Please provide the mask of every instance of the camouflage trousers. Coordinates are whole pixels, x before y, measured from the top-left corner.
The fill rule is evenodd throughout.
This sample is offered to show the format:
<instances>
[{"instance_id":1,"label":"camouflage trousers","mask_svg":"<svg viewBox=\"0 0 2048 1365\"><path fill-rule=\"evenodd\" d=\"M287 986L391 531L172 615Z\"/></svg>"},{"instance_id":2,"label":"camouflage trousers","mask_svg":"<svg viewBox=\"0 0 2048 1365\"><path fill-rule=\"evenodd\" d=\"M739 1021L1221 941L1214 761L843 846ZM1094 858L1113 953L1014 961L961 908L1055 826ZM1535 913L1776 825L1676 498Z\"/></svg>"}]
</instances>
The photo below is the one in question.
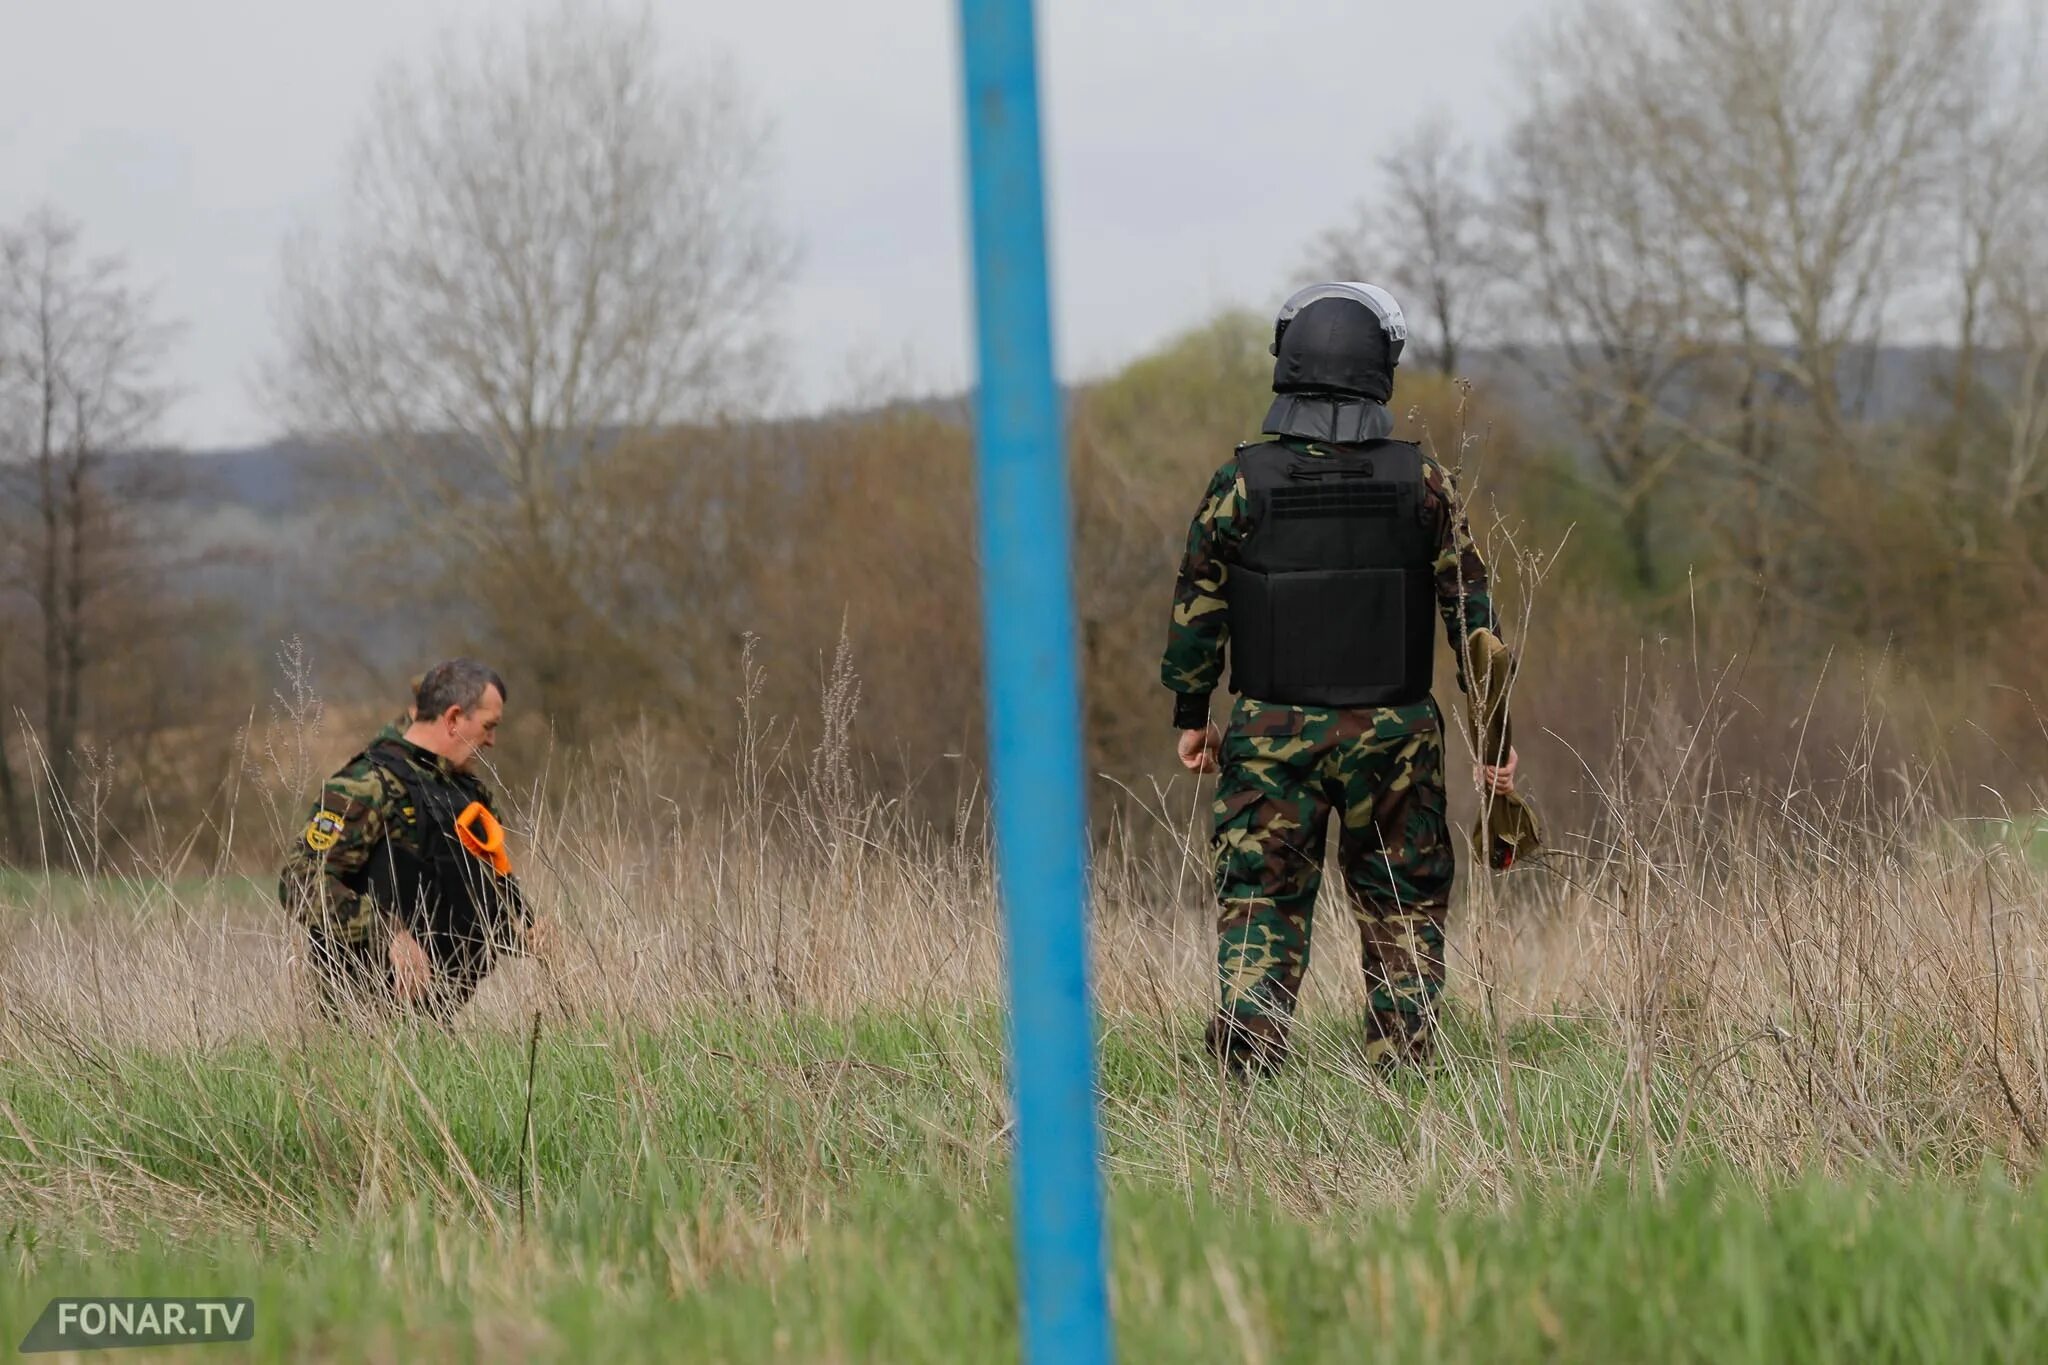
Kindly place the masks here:
<instances>
[{"instance_id":1,"label":"camouflage trousers","mask_svg":"<svg viewBox=\"0 0 2048 1365\"><path fill-rule=\"evenodd\" d=\"M1328 820L1333 811L1339 819L1339 860L1350 907L1360 930L1362 964L1370 994L1366 1046L1368 1059L1384 1064L1427 1059L1436 1001L1444 980L1444 931L1456 857L1446 818L1441 720L1433 701L1402 708L1340 710L1299 708L1239 699L1222 745L1212 847L1220 906L1218 960L1220 1010L1208 1033L1210 1049L1229 1062L1270 1068L1284 1057L1288 1030L1308 964L1313 914L1322 877Z\"/></svg>"}]
</instances>

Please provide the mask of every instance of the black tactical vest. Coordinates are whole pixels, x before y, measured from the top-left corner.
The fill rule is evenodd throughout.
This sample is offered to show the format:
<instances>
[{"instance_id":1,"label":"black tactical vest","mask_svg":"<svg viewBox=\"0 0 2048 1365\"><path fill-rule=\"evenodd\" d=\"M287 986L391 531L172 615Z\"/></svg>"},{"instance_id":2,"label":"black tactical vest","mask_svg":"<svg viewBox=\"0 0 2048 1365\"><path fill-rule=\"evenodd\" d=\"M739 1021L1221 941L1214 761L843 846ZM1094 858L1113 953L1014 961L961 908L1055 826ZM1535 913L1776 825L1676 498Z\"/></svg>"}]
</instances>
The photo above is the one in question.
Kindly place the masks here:
<instances>
[{"instance_id":1,"label":"black tactical vest","mask_svg":"<svg viewBox=\"0 0 2048 1365\"><path fill-rule=\"evenodd\" d=\"M1406 705L1429 697L1433 672L1434 566L1438 534L1423 478L1424 456L1413 444L1385 439L1354 446L1318 446L1316 455L1277 441L1242 448L1236 457L1246 484L1250 530L1228 568L1231 689L1255 700L1300 706L1355 707Z\"/></svg>"},{"instance_id":2,"label":"black tactical vest","mask_svg":"<svg viewBox=\"0 0 2048 1365\"><path fill-rule=\"evenodd\" d=\"M455 820L479 794L458 781L420 768L401 744L388 740L372 746L364 755L401 785L414 815L416 835L411 844L388 835L378 842L368 868L370 886L381 904L390 909L419 941L436 969L437 989L449 997L443 1004L460 1005L489 971L500 947L523 916L517 885L461 846Z\"/></svg>"}]
</instances>

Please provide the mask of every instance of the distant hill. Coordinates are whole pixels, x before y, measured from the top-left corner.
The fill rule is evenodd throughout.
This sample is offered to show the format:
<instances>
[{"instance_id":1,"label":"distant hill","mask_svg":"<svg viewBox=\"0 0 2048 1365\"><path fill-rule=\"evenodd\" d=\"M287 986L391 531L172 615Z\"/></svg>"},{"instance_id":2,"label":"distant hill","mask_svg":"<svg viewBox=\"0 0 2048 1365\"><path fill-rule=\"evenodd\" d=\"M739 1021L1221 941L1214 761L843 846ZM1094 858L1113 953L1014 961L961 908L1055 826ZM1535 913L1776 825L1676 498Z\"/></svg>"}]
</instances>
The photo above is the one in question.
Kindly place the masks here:
<instances>
[{"instance_id":1,"label":"distant hill","mask_svg":"<svg viewBox=\"0 0 2048 1365\"><path fill-rule=\"evenodd\" d=\"M191 530L237 545L289 542L297 538L304 519L316 515L352 477L313 443L287 438L252 446L193 450L179 454L180 487L169 505L191 521ZM1889 347L1845 362L1843 382L1855 416L1882 421L1901 418L1937 399L1941 382L1953 362L1953 351L1932 347ZM1518 359L1498 350L1475 350L1464 367L1472 381L1498 394L1532 418L1562 422L1535 373L1544 367L1546 352L1539 348ZM838 411L764 424L792 431L893 409L912 409L964 427L973 421L973 393L957 393L907 401L883 409Z\"/></svg>"},{"instance_id":2,"label":"distant hill","mask_svg":"<svg viewBox=\"0 0 2048 1365\"><path fill-rule=\"evenodd\" d=\"M349 564L358 547L384 535L360 528L363 494L374 507L376 486L353 461L313 442L285 438L250 446L129 454L114 461L117 482L151 472L153 529L171 538L176 577L193 593L232 604L231 647L268 655L280 639L294 635L325 642L328 652L347 654L352 667L382 675L402 662L433 651L434 623L417 611L396 612L346 591ZM962 425L972 417L970 395L941 395L859 413L842 411L707 433L707 439L774 451L783 439L823 424L882 411L909 409Z\"/></svg>"},{"instance_id":3,"label":"distant hill","mask_svg":"<svg viewBox=\"0 0 2048 1365\"><path fill-rule=\"evenodd\" d=\"M237 642L267 653L283 635L297 634L350 642L374 669L377 656L407 657L427 646L408 636L416 624L413 613L393 613L334 589L345 577L355 535L344 510L360 476L352 467L311 442L287 438L256 445L125 457L131 461L170 461L171 489L156 501L161 529L169 532L179 548L180 575L193 590L234 604ZM1903 417L1936 398L1953 356L1944 348L1890 347L1845 364L1844 389L1857 415L1882 421ZM1518 357L1486 350L1471 353L1466 376L1519 412L1538 438L1570 441L1570 425L1540 380L1544 352ZM864 412L840 411L767 423L742 431L773 452L780 434L792 435L820 424L906 407L964 427L972 421L972 393L933 396Z\"/></svg>"}]
</instances>

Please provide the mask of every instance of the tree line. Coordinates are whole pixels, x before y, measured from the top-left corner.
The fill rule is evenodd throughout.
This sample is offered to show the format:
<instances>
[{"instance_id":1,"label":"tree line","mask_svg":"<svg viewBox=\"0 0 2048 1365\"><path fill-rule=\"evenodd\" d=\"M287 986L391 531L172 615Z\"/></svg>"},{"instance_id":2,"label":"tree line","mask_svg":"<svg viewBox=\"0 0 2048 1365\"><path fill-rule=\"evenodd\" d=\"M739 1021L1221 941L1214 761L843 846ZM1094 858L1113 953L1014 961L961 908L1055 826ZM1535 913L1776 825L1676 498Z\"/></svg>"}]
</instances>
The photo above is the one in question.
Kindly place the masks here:
<instances>
[{"instance_id":1,"label":"tree line","mask_svg":"<svg viewBox=\"0 0 2048 1365\"><path fill-rule=\"evenodd\" d=\"M1300 276L1369 278L1393 287L1418 325L1394 402L1407 430L1461 470L1498 569L1519 603L1530 705L1572 749L1612 747L1631 654L1684 631L1693 672L1736 657L1757 717L1799 704L1798 686L1838 651L1883 661L1884 687L1937 746L1968 720L2026 753L2048 615L2048 128L2032 92L2035 29L1976 0L1570 0L1524 42L1515 120L1495 145L1467 144L1441 116L1422 116L1383 156L1348 222L1302 225L1300 258L1275 263L1275 298ZM810 420L769 420L777 338L763 322L793 280L795 242L766 206L764 122L729 77L669 72L648 23L563 7L395 68L380 85L349 160L348 212L284 250L278 347L263 388L282 419L332 457L351 562L328 588L430 621L441 652L474 649L506 671L532 731L598 763L623 734L655 732L685 774L732 737L745 653L769 678L759 704L789 716L812 709L843 638L863 679L856 743L875 779L971 789L980 693L969 436L958 404L901 402ZM45 212L0 231L0 713L0 837L15 858L50 856L35 832L38 799L210 829L236 773L231 743L265 664L216 647L226 604L180 589L181 554L150 515L178 460L146 455L172 393L163 376L175 333L121 263L88 255L78 226ZM1090 762L1119 790L1166 774L1170 738L1156 666L1173 566L1206 474L1257 426L1269 371L1267 319L1226 313L1072 396L1070 420ZM1608 688L1542 670L1544 658L1612 661ZM310 603L302 634L330 654L357 648ZM1868 689L1846 689L1821 715L1852 731ZM1766 764L1777 743L1759 719L1753 757Z\"/></svg>"}]
</instances>

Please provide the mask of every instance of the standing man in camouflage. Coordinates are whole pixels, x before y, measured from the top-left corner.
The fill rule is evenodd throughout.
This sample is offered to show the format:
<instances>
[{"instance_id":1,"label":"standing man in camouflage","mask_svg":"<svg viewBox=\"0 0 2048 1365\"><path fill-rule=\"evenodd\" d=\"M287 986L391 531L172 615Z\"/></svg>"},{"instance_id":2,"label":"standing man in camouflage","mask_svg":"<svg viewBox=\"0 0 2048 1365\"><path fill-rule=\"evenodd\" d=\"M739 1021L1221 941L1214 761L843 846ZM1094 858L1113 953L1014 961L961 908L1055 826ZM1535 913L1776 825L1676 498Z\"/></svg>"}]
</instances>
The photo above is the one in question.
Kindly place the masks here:
<instances>
[{"instance_id":1,"label":"standing man in camouflage","mask_svg":"<svg viewBox=\"0 0 2048 1365\"><path fill-rule=\"evenodd\" d=\"M1382 288L1334 282L1296 292L1276 320L1274 401L1262 429L1273 439L1244 445L1214 475L1192 525L1179 575L1161 677L1174 694L1181 762L1195 772L1219 772L1212 845L1218 893L1220 1006L1206 1039L1218 1062L1242 1074L1279 1066L1308 960L1329 815L1339 816L1339 854L1349 903L1359 924L1368 990L1367 1056L1383 1066L1426 1061L1444 972L1444 932L1456 857L1446 818L1442 717L1432 696L1432 615L1440 615L1455 650L1477 628L1498 630L1486 567L1475 550L1450 472L1412 443L1390 440L1393 374L1407 331L1399 306ZM1208 723L1210 695L1223 676L1227 648L1235 701L1223 732ZM1492 791L1513 790L1513 754L1481 774Z\"/></svg>"},{"instance_id":2,"label":"standing man in camouflage","mask_svg":"<svg viewBox=\"0 0 2048 1365\"><path fill-rule=\"evenodd\" d=\"M507 692L497 673L469 659L438 664L420 679L404 733L384 732L328 781L280 876L280 901L307 929L309 960L330 1011L350 1002L397 1006L444 1020L464 1005L504 951L538 952L545 944L546 924L534 920L520 894L488 792L473 770L480 753L493 746Z\"/></svg>"}]
</instances>

